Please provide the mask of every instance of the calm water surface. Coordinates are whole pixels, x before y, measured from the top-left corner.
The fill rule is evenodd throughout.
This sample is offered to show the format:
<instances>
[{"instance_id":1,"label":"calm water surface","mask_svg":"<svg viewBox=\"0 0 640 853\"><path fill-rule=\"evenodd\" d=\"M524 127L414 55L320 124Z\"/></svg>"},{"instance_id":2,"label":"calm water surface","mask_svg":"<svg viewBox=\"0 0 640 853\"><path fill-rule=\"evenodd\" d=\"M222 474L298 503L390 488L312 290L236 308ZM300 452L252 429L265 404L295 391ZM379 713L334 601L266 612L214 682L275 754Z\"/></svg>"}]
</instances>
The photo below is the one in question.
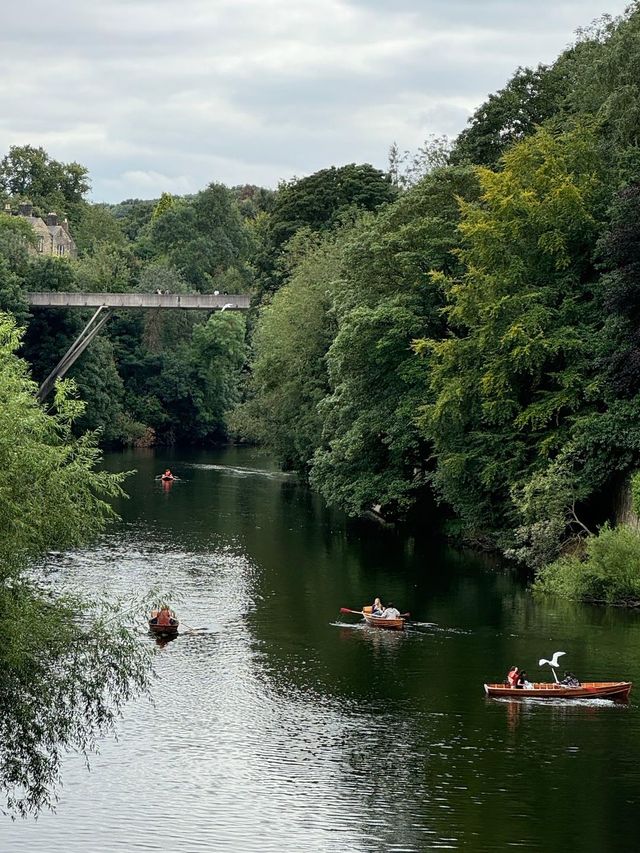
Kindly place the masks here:
<instances>
[{"instance_id":1,"label":"calm water surface","mask_svg":"<svg viewBox=\"0 0 640 853\"><path fill-rule=\"evenodd\" d=\"M637 614L534 600L512 574L474 555L452 550L435 540L419 543L367 525L349 526L294 479L276 472L266 459L252 450L234 449L205 454L162 456L140 452L107 457L111 470L138 469L127 485L132 498L118 506L124 521L92 549L56 558L59 583L112 595L135 595L152 587L173 590L182 622L207 630L184 635L158 650L152 696L129 704L116 739L105 739L88 772L80 756L67 757L58 809L33 821L0 819L0 850L4 853L147 851L421 851L435 849L494 851L513 846L533 850L637 850L640 740L639 689L627 707L605 702L545 705L485 700L482 681L501 679L512 662L538 677L537 659L565 649L567 666L585 680L630 678L640 684L640 618ZM359 607L379 594L422 622L401 635L361 627L356 617L340 616L339 606ZM168 464L184 479L165 488L153 477ZM140 642L154 644L140 622Z\"/></svg>"}]
</instances>

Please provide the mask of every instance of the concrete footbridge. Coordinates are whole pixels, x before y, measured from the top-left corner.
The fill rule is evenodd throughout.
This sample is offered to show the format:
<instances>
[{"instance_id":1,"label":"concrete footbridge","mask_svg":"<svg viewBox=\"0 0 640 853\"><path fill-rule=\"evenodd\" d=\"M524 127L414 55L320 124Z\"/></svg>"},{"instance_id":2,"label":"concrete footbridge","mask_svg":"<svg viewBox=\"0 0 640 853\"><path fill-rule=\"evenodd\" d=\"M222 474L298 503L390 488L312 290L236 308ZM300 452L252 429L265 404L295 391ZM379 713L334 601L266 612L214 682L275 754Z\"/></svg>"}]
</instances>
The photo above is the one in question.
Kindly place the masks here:
<instances>
[{"instance_id":1,"label":"concrete footbridge","mask_svg":"<svg viewBox=\"0 0 640 853\"><path fill-rule=\"evenodd\" d=\"M25 294L30 305L36 307L104 308L117 309L147 309L218 310L248 310L250 306L250 297L246 294L180 294L129 292L125 293L97 292L84 293L78 292L29 292Z\"/></svg>"},{"instance_id":2,"label":"concrete footbridge","mask_svg":"<svg viewBox=\"0 0 640 853\"><path fill-rule=\"evenodd\" d=\"M26 296L30 307L59 308L92 308L96 311L79 336L39 388L37 398L42 403L54 387L57 379L61 379L99 332L107 321L113 310L132 309L157 309L217 311L247 311L250 307L250 296L245 294L221 294L217 291L212 294L183 294L130 292L126 293L94 292L89 293L73 292L27 292Z\"/></svg>"}]
</instances>

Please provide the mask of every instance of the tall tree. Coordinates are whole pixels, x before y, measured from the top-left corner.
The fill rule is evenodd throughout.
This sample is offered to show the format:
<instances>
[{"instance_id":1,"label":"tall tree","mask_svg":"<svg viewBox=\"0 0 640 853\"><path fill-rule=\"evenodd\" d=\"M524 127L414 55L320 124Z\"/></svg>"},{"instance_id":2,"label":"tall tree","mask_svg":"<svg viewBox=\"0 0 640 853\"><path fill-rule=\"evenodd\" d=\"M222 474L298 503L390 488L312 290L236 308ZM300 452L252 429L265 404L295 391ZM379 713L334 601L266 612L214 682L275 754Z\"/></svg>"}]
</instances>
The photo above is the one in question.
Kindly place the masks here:
<instances>
[{"instance_id":1,"label":"tall tree","mask_svg":"<svg viewBox=\"0 0 640 853\"><path fill-rule=\"evenodd\" d=\"M537 126L561 112L567 95L570 62L566 59L551 66L540 65L536 68L518 68L505 87L489 97L475 112L469 121L470 126L461 132L456 141L451 157L453 162L461 163L465 162L490 167L497 166L501 157L510 146L535 132Z\"/></svg>"},{"instance_id":2,"label":"tall tree","mask_svg":"<svg viewBox=\"0 0 640 853\"><path fill-rule=\"evenodd\" d=\"M28 199L44 213L51 211L71 215L90 188L87 169L75 162L65 164L51 158L42 147L25 146L11 146L8 154L4 156L0 162L0 192L7 196L15 196Z\"/></svg>"},{"instance_id":3,"label":"tall tree","mask_svg":"<svg viewBox=\"0 0 640 853\"><path fill-rule=\"evenodd\" d=\"M355 211L374 211L393 200L396 194L389 175L367 164L342 166L322 170L302 179L296 179L280 185L263 234L263 243L256 263L259 294L277 289L284 281L287 270L282 267L283 247L301 227L315 231L325 231L340 226L345 219Z\"/></svg>"},{"instance_id":4,"label":"tall tree","mask_svg":"<svg viewBox=\"0 0 640 853\"><path fill-rule=\"evenodd\" d=\"M494 530L514 523L511 490L567 442L572 417L589 405L589 384L593 376L596 334L601 315L595 299L596 277L590 255L603 218L603 165L597 139L590 127L580 126L560 136L543 129L506 152L500 173L479 169L482 194L479 204L464 204L461 231L466 244L459 256L467 272L459 279L445 278L448 323L455 334L442 341L423 342L419 348L430 355L432 365L431 386L434 397L423 420L426 435L434 442L437 461L434 483L442 496L453 506L468 530Z\"/></svg>"},{"instance_id":5,"label":"tall tree","mask_svg":"<svg viewBox=\"0 0 640 853\"><path fill-rule=\"evenodd\" d=\"M289 280L261 310L253 336L253 354L247 400L234 413L231 426L244 437L256 440L272 451L285 469L308 470L315 450L321 442L322 419L317 406L329 391L325 357L335 332L335 321L331 311L333 297L342 277L341 244L339 235L329 235L322 239L304 229L290 243L288 252L291 269Z\"/></svg>"},{"instance_id":6,"label":"tall tree","mask_svg":"<svg viewBox=\"0 0 640 853\"><path fill-rule=\"evenodd\" d=\"M442 288L429 276L433 269L452 274L458 267L454 251L459 245L459 197L474 199L478 191L474 172L466 168L438 169L376 217L364 218L348 239L344 249L341 287L335 293L333 311L337 320L337 332L327 354L331 391L318 407L323 421L322 442L314 457L311 478L327 500L356 515L374 505L381 505L386 515L401 516L410 508L426 481L431 450L418 431L414 418L425 400L429 363L416 357L411 346L414 339L427 335L438 339L445 334L442 310L444 303Z\"/></svg>"},{"instance_id":7,"label":"tall tree","mask_svg":"<svg viewBox=\"0 0 640 853\"><path fill-rule=\"evenodd\" d=\"M247 261L250 249L250 238L232 194L227 188L219 184L212 184L191 199L183 199L175 202L153 220L151 231L151 241L157 255L165 258L176 267L190 284L200 291L207 292L222 288L218 285L219 278L230 269L236 270L244 277L248 276Z\"/></svg>"}]
</instances>

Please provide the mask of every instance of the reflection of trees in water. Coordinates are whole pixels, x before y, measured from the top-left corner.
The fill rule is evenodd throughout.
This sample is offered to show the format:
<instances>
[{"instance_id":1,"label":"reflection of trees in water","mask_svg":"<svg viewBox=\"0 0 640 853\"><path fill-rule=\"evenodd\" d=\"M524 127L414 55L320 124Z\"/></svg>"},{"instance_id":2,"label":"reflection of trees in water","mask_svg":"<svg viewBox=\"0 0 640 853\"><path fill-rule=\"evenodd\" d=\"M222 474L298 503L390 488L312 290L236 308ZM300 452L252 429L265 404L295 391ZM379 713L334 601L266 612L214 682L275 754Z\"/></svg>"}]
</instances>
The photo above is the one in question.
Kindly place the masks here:
<instances>
[{"instance_id":1,"label":"reflection of trees in water","mask_svg":"<svg viewBox=\"0 0 640 853\"><path fill-rule=\"evenodd\" d=\"M148 649L113 615L94 614L92 618L80 617L77 602L55 599L30 587L21 585L0 591L0 616L3 626L3 641L0 647L0 787L6 813L25 817L55 805L62 756L71 749L86 754L95 748L97 738L111 730L125 703L147 687L151 673Z\"/></svg>"}]
</instances>

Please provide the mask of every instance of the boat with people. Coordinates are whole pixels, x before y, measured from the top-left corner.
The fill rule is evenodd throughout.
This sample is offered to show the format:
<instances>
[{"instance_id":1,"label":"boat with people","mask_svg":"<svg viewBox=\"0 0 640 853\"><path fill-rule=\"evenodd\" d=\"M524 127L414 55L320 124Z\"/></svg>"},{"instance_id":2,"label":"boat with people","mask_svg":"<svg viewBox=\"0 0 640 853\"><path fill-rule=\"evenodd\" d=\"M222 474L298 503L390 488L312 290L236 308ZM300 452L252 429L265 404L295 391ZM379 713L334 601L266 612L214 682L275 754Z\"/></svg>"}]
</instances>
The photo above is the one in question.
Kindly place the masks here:
<instances>
[{"instance_id":1,"label":"boat with people","mask_svg":"<svg viewBox=\"0 0 640 853\"><path fill-rule=\"evenodd\" d=\"M148 623L150 632L159 636L176 636L178 633L179 623L174 611L167 606L163 606L152 611Z\"/></svg>"},{"instance_id":2,"label":"boat with people","mask_svg":"<svg viewBox=\"0 0 640 853\"><path fill-rule=\"evenodd\" d=\"M403 630L405 626L405 619L401 616L397 618L390 618L379 615L373 615L371 606L363 607L362 614L366 623L370 626L388 630Z\"/></svg>"},{"instance_id":3,"label":"boat with people","mask_svg":"<svg viewBox=\"0 0 640 853\"><path fill-rule=\"evenodd\" d=\"M511 666L503 683L484 683L485 694L490 697L522 698L541 699L545 700L557 698L568 699L601 698L622 701L627 701L633 682L625 681L603 682L582 682L571 672L565 671L563 680L559 680L556 671L559 666L560 658L565 656L565 651L556 651L550 659L541 658L538 662L539 668L548 665L552 670L554 682L530 682L525 671L515 664Z\"/></svg>"},{"instance_id":4,"label":"boat with people","mask_svg":"<svg viewBox=\"0 0 640 853\"><path fill-rule=\"evenodd\" d=\"M361 615L368 626L389 630L403 630L405 626L405 622L410 614L402 614L391 605L385 609L380 604L379 607L369 606L363 606L361 610L355 610L343 607L339 609L343 613L352 613L356 615ZM376 603L379 603L379 599L376 599Z\"/></svg>"},{"instance_id":5,"label":"boat with people","mask_svg":"<svg viewBox=\"0 0 640 853\"><path fill-rule=\"evenodd\" d=\"M613 682L584 682L577 686L567 686L560 683L550 682L536 682L527 687L513 687L509 685L494 683L485 683L484 687L486 695L493 698L503 697L521 699L525 698L547 700L556 698L571 699L600 698L621 701L627 701L632 687L632 682L624 681L615 681Z\"/></svg>"}]
</instances>

